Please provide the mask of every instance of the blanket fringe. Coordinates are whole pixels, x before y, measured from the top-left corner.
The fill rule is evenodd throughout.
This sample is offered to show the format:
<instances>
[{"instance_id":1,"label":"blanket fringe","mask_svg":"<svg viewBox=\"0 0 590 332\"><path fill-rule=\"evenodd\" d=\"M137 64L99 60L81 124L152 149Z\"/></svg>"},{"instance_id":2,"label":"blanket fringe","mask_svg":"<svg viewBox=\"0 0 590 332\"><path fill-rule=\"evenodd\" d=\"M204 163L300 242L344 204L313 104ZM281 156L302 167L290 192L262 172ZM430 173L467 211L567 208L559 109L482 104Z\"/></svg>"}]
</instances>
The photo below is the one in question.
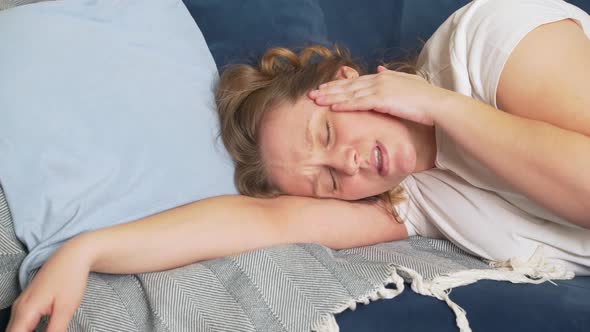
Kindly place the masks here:
<instances>
[{"instance_id":1,"label":"blanket fringe","mask_svg":"<svg viewBox=\"0 0 590 332\"><path fill-rule=\"evenodd\" d=\"M365 296L355 300L351 300L342 306L333 313L323 316L320 323L317 328L312 328L312 331L323 332L339 332L339 327L334 315L349 309L353 311L356 310L357 303L369 304L371 301L375 301L381 299L391 299L402 293L405 287L403 278L397 274L395 268L392 268L390 276L384 281L383 285L379 286L376 290ZM395 284L396 289L386 288L386 286L391 284Z\"/></svg>"},{"instance_id":2,"label":"blanket fringe","mask_svg":"<svg viewBox=\"0 0 590 332\"><path fill-rule=\"evenodd\" d=\"M319 332L339 332L339 328L334 315L348 309L355 310L358 303L368 304L372 301L380 299L392 299L404 291L404 280L397 272L403 272L412 280L410 289L419 294L434 297L447 303L456 315L456 324L461 332L472 332L466 316L466 311L450 299L449 295L452 288L468 285L481 280L487 280L508 281L514 283L523 283L538 284L548 281L554 284L551 279L571 279L575 276L573 272L569 271L561 264L554 262L547 262L541 252L542 246L539 246L532 256L527 260L513 259L503 262L487 261L492 269L485 270L479 269L460 271L438 276L430 280L426 280L414 270L400 266L393 268L390 275L381 287L368 295L359 299L349 301L335 312L322 317L319 328L311 330ZM396 284L396 289L385 288L390 284Z\"/></svg>"},{"instance_id":3,"label":"blanket fringe","mask_svg":"<svg viewBox=\"0 0 590 332\"><path fill-rule=\"evenodd\" d=\"M334 314L328 314L330 315L325 315L322 320L318 329L313 329L312 327L312 331L323 332L339 332L339 327L335 318Z\"/></svg>"},{"instance_id":4,"label":"blanket fringe","mask_svg":"<svg viewBox=\"0 0 590 332\"><path fill-rule=\"evenodd\" d=\"M554 283L550 279L573 279L574 273L566 270L563 265L556 263L547 263L541 252L542 247L538 247L529 260L525 261L517 259L512 259L505 262L499 262L489 261L489 266L496 269L489 270L480 270L480 269L460 271L436 277L431 280L424 280L422 276L415 271L411 269L399 266L398 270L406 273L412 280L411 287L413 291L419 294L433 297L446 302L456 315L456 323L461 332L472 332L467 319L465 310L458 305L449 298L450 290L456 287L468 285L480 280L486 280L509 281L513 283L523 283L538 284L548 281Z\"/></svg>"}]
</instances>

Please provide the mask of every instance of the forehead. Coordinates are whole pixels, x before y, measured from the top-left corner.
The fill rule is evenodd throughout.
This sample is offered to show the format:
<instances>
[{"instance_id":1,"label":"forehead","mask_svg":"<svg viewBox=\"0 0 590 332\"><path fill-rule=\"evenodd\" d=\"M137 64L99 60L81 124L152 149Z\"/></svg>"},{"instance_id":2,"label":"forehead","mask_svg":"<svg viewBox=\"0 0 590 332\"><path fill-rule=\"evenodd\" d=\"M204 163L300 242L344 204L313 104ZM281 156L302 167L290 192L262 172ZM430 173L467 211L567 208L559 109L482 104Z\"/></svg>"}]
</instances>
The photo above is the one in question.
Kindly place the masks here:
<instances>
[{"instance_id":1,"label":"forehead","mask_svg":"<svg viewBox=\"0 0 590 332\"><path fill-rule=\"evenodd\" d=\"M321 114L322 107L316 105L313 101L306 97L302 97L296 103L283 103L266 114L262 120L260 132L260 144L262 160L272 183L282 191L293 195L313 195L313 188L310 181L318 170L309 163L311 157L310 144L305 136L308 124Z\"/></svg>"},{"instance_id":2,"label":"forehead","mask_svg":"<svg viewBox=\"0 0 590 332\"><path fill-rule=\"evenodd\" d=\"M269 112L265 115L263 121L278 122L289 121L290 124L297 125L301 125L306 123L314 112L323 108L323 107L316 105L313 100L305 96L304 96L293 102L283 102L278 104Z\"/></svg>"},{"instance_id":3,"label":"forehead","mask_svg":"<svg viewBox=\"0 0 590 332\"><path fill-rule=\"evenodd\" d=\"M282 144L289 143L288 146L282 146L281 149L290 148L296 150L303 145L307 144L306 132L311 122L320 114L323 107L317 106L313 101L306 97L302 97L294 103L283 103L278 105L265 115L262 120L260 133L261 137L261 143L263 152L267 151L269 147L267 143L278 141Z\"/></svg>"}]
</instances>

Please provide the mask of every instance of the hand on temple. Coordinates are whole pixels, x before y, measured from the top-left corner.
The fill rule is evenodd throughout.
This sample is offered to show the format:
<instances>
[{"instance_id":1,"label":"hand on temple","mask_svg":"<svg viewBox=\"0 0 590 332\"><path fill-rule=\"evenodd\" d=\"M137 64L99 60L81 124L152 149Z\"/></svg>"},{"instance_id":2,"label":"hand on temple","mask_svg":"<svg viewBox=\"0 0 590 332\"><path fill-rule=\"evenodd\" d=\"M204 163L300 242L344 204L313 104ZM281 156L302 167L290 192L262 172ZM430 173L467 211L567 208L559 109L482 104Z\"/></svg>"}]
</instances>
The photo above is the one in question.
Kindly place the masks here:
<instances>
[{"instance_id":1,"label":"hand on temple","mask_svg":"<svg viewBox=\"0 0 590 332\"><path fill-rule=\"evenodd\" d=\"M389 70L379 65L377 74L365 75L355 78L337 80L320 85L319 89L310 92L308 96L321 106L331 106L332 111L375 111L426 125L434 125L432 110L446 97L454 93L430 84L420 76Z\"/></svg>"}]
</instances>

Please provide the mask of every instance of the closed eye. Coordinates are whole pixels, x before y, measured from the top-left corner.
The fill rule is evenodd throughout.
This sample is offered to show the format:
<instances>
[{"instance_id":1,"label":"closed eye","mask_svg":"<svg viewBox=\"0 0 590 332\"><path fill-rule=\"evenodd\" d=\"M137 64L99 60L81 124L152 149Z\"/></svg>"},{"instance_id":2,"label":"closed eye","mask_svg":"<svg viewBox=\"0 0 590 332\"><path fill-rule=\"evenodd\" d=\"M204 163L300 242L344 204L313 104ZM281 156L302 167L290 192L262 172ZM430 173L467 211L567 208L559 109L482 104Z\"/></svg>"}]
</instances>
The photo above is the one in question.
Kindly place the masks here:
<instances>
[{"instance_id":1,"label":"closed eye","mask_svg":"<svg viewBox=\"0 0 590 332\"><path fill-rule=\"evenodd\" d=\"M339 188L337 188L337 184L335 178L334 173L332 168L329 168L329 172L332 180L333 187L333 191L335 191Z\"/></svg>"},{"instance_id":2,"label":"closed eye","mask_svg":"<svg viewBox=\"0 0 590 332\"><path fill-rule=\"evenodd\" d=\"M326 142L326 146L328 146L330 142L331 138L331 127L328 121L326 121L326 129L327 135Z\"/></svg>"}]
</instances>

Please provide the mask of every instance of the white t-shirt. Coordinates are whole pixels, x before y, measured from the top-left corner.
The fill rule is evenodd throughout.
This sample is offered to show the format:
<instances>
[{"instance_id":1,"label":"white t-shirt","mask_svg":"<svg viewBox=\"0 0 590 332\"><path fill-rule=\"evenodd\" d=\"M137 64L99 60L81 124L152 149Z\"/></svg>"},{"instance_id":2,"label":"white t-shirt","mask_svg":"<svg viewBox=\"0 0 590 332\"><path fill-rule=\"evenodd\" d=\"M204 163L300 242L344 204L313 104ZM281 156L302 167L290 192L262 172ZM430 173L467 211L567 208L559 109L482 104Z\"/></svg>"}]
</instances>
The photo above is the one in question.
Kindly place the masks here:
<instances>
[{"instance_id":1,"label":"white t-shirt","mask_svg":"<svg viewBox=\"0 0 590 332\"><path fill-rule=\"evenodd\" d=\"M513 258L527 259L533 254L539 245L543 245L543 255L549 259L558 259L566 263L566 267L580 275L590 275L590 229L584 229L565 220L525 197L468 154L440 129L435 128L437 144L436 168L409 176L402 184L410 198L396 209L408 220L409 232L436 238L447 238L469 252L491 260L504 261ZM427 42L419 57L418 64L421 69L428 73L430 81L435 85L469 96L497 108L496 91L501 72L511 52L527 33L541 25L570 18L580 25L590 39L590 16L580 9L561 0L475 0L457 11L444 22Z\"/></svg>"}]
</instances>

